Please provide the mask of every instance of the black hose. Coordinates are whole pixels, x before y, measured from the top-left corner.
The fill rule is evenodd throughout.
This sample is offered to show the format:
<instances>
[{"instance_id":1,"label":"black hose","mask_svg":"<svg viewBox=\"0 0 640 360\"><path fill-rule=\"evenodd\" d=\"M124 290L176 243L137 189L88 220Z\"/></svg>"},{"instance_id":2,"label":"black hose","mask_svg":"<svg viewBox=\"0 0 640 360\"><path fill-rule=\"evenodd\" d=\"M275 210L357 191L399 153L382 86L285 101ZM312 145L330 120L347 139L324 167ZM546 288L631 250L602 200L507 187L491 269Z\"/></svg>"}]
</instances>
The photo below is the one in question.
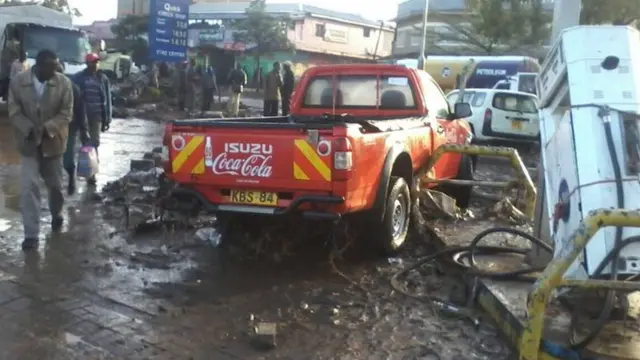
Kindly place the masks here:
<instances>
[{"instance_id":1,"label":"black hose","mask_svg":"<svg viewBox=\"0 0 640 360\"><path fill-rule=\"evenodd\" d=\"M603 120L605 135L610 159L613 168L616 188L617 207L623 210L625 206L623 182L618 158L611 130L610 115L609 109L604 107L599 107L598 116ZM610 318L615 306L616 292L610 289L607 293L604 306L596 322L595 328L591 329L587 335L579 341L575 341L575 333L572 325L572 335L570 340L570 344L573 349L583 349L598 336ZM623 231L623 227L616 227L615 234L614 248L603 260L595 270L592 276L599 276L607 265L611 264L611 280L617 280L618 272L618 264L619 254L624 245L622 239Z\"/></svg>"}]
</instances>

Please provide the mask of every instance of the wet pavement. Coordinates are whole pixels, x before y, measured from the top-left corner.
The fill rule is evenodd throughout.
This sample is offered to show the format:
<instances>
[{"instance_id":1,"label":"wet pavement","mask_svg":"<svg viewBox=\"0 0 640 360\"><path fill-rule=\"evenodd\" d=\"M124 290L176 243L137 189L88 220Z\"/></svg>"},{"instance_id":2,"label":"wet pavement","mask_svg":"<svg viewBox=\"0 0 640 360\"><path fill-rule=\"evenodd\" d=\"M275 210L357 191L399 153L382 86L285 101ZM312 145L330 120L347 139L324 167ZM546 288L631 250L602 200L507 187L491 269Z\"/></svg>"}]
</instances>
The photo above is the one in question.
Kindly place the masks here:
<instances>
[{"instance_id":1,"label":"wet pavement","mask_svg":"<svg viewBox=\"0 0 640 360\"><path fill-rule=\"evenodd\" d=\"M0 131L0 304L0 359L379 359L507 359L511 353L491 325L483 323L478 328L465 318L449 317L439 313L429 301L418 301L398 293L389 286L389 278L418 256L430 253L425 234L417 235L409 249L396 259L363 259L330 261L324 242L304 233L303 240L318 245L302 252L300 256L278 257L251 254L233 247L215 247L195 236L197 228L211 225L214 219L202 218L184 229L153 228L143 232L134 232L125 228L122 209L104 203L83 187L66 205L67 222L62 234L52 235L45 229L39 253L25 255L19 248L21 233L16 195L19 185L16 173L19 160L11 146L10 133L3 127ZM103 134L99 188L127 173L130 159L139 159L152 148L160 145L161 125L136 119L114 120L110 131ZM413 273L408 281L412 291L438 297L448 297L455 281L429 269ZM277 325L276 347L268 351L257 349L252 328L261 321Z\"/></svg>"}]
</instances>

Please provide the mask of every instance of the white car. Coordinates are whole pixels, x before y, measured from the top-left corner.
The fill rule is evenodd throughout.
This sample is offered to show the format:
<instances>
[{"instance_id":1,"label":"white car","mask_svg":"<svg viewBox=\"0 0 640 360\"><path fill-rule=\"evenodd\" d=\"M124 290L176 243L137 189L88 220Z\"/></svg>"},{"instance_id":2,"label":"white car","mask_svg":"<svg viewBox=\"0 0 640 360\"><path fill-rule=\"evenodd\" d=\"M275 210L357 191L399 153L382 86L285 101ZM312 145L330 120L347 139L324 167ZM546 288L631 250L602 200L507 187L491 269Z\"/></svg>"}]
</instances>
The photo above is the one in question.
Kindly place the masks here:
<instances>
[{"instance_id":1,"label":"white car","mask_svg":"<svg viewBox=\"0 0 640 360\"><path fill-rule=\"evenodd\" d=\"M491 89L465 89L462 99L460 99L460 90L454 90L447 95L447 100L452 105L457 102L466 102L470 104L473 113L471 117L467 118L472 127L475 139L483 141L492 140L538 141L539 135L539 121L537 103L537 98L534 94L509 90Z\"/></svg>"}]
</instances>

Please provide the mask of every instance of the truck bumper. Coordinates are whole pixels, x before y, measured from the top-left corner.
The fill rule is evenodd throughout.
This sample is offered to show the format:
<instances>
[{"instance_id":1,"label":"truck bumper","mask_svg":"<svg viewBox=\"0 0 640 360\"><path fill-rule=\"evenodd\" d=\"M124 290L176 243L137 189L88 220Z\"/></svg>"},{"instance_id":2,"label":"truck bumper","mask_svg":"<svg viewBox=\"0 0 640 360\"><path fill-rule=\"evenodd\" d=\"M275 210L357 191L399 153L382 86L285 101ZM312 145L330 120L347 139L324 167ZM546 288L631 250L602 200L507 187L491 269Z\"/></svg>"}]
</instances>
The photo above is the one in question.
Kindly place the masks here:
<instances>
[{"instance_id":1,"label":"truck bumper","mask_svg":"<svg viewBox=\"0 0 640 360\"><path fill-rule=\"evenodd\" d=\"M339 205L343 204L345 200L343 197L330 195L301 195L293 199L287 207L268 207L248 205L224 204L213 204L203 195L197 191L192 189L182 187L178 187L172 191L172 196L179 198L189 198L194 199L202 205L208 212L229 212L253 214L268 215L283 215L295 213L299 213L305 218L315 220L323 220L336 221L341 219L341 213L326 210L321 210L318 208L334 205ZM312 209L301 209L301 207L309 207Z\"/></svg>"}]
</instances>

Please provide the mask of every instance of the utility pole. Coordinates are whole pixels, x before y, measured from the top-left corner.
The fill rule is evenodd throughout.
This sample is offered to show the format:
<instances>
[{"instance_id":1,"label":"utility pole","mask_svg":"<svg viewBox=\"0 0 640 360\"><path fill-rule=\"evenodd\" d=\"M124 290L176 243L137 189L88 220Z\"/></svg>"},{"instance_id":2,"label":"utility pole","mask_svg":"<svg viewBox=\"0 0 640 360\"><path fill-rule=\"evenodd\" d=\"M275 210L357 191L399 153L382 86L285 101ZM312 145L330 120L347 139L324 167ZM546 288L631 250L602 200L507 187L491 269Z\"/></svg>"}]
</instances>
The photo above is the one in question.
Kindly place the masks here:
<instances>
[{"instance_id":1,"label":"utility pole","mask_svg":"<svg viewBox=\"0 0 640 360\"><path fill-rule=\"evenodd\" d=\"M426 62L426 57L425 52L426 54L427 32L428 17L429 5L429 0L425 0L425 5L424 9L423 18L422 37L421 35L422 40L420 52L418 60L418 68L423 70Z\"/></svg>"}]
</instances>

